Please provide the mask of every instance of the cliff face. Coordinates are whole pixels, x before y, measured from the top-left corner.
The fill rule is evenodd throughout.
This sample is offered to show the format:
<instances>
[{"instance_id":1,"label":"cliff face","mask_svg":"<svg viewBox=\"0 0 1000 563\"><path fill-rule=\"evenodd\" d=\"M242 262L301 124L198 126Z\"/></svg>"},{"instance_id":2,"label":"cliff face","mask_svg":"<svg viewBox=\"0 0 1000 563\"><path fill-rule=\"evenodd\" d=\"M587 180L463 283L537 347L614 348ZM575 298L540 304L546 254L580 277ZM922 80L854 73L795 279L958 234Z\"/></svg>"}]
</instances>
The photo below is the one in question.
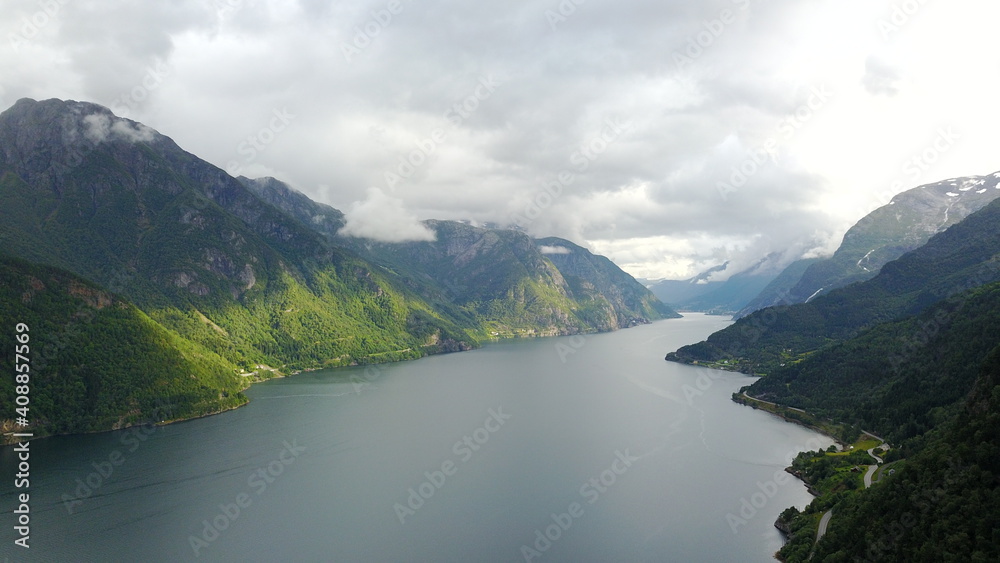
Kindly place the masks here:
<instances>
[{"instance_id":1,"label":"cliff face","mask_svg":"<svg viewBox=\"0 0 1000 563\"><path fill-rule=\"evenodd\" d=\"M400 243L382 243L352 239L347 241L359 254L400 274L431 299L439 299L479 319L496 335L550 335L612 330L677 315L653 297L647 290L605 258L595 256L584 249L561 239L543 239L536 241L519 231L487 229L450 221L427 221L426 225L436 233L435 241ZM564 244L559 254L545 252L548 244Z\"/></svg>"},{"instance_id":2,"label":"cliff face","mask_svg":"<svg viewBox=\"0 0 1000 563\"><path fill-rule=\"evenodd\" d=\"M604 256L595 255L588 250L567 240L554 237L536 239L536 245L543 255L557 267L569 284L572 292L579 299L606 300L611 308L610 313L616 326L625 327L663 318L679 318L677 313L658 299L645 287Z\"/></svg>"}]
</instances>

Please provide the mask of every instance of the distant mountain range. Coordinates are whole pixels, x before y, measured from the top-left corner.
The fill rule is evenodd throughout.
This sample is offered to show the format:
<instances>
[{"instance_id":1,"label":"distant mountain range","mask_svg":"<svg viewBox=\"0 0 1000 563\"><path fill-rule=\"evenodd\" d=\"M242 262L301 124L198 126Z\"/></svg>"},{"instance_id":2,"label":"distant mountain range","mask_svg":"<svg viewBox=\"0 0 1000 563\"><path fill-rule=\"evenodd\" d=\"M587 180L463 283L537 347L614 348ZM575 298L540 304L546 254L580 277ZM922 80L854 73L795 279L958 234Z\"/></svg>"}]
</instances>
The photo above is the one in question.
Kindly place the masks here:
<instances>
[{"instance_id":1,"label":"distant mountain range","mask_svg":"<svg viewBox=\"0 0 1000 563\"><path fill-rule=\"evenodd\" d=\"M830 258L809 258L796 260L784 267L775 267L784 260L781 253L772 253L742 271L732 273L729 262L710 268L688 280L660 280L646 283L650 290L663 302L678 310L734 315L737 319L766 307L806 302L831 290L875 277L883 265L926 243L930 237L954 225L1000 196L1000 173L990 175L954 178L917 187L896 195L889 203L871 212L849 229L837 251Z\"/></svg>"},{"instance_id":2,"label":"distant mountain range","mask_svg":"<svg viewBox=\"0 0 1000 563\"><path fill-rule=\"evenodd\" d=\"M1000 201L994 201L956 225L933 237L924 245L883 266L878 274L871 279L832 291L801 304L773 307L752 313L700 343L684 347L669 356L673 361L706 363L725 359L748 373L769 373L784 363L797 361L834 342L844 341L878 324L917 314L950 296L1000 279L1000 264L995 257L1000 251Z\"/></svg>"},{"instance_id":3,"label":"distant mountain range","mask_svg":"<svg viewBox=\"0 0 1000 563\"><path fill-rule=\"evenodd\" d=\"M844 286L874 277L885 264L924 244L934 235L961 221L1000 196L1000 173L991 175L955 178L921 186L898 194L887 204L871 212L848 230L839 248L832 257L821 260L800 261L789 265L781 276L782 282L764 290L737 313L738 319L764 307L782 304L804 303L822 294Z\"/></svg>"},{"instance_id":4,"label":"distant mountain range","mask_svg":"<svg viewBox=\"0 0 1000 563\"><path fill-rule=\"evenodd\" d=\"M117 117L104 107L84 102L22 99L0 115L0 270L5 291L0 320L6 326L32 318L48 340L49 368L32 379L34 434L107 430L156 418L152 397L169 402L180 419L216 411L245 403L241 390L252 381L296 370L415 358L428 354L469 349L485 340L514 336L553 335L610 330L678 315L615 265L567 241L536 241L521 232L477 228L454 222L427 222L438 235L435 242L390 244L337 236L345 221L340 211L314 201L275 179L234 178L177 146L172 140L139 123ZM114 331L79 318L101 319L112 313L127 316ZM2 393L0 408L13 414L13 393ZM0 368L12 374L11 358L4 356ZM147 352L130 356L123 342ZM561 247L556 255L546 250L553 244Z\"/></svg>"},{"instance_id":5,"label":"distant mountain range","mask_svg":"<svg viewBox=\"0 0 1000 563\"><path fill-rule=\"evenodd\" d=\"M572 242L557 238L533 239L521 231L476 227L462 222L429 220L424 223L436 234L435 240L403 243L384 243L367 239L339 236L339 230L344 224L343 214L334 208L314 202L285 184L272 178L254 180L240 178L241 182L262 199L322 233L331 243L351 249L369 261L399 273L411 287L430 300L464 307L486 322L491 334L504 336L537 335L536 325L549 323L546 334L593 330L614 330L655 319L676 317L677 313L656 299L653 294L605 257L595 255ZM517 311L508 310L512 296L521 295L526 291L530 297L528 306ZM523 326L509 325L511 315L521 318ZM546 285L561 288L553 294L545 289Z\"/></svg>"},{"instance_id":6,"label":"distant mountain range","mask_svg":"<svg viewBox=\"0 0 1000 563\"><path fill-rule=\"evenodd\" d=\"M730 268L729 262L709 269L687 280L663 280L651 283L647 286L661 301L678 310L704 312L711 314L733 314L740 310L770 284L781 271L775 264L781 259L779 254L772 254L759 260L750 267L738 272L725 274ZM728 276L724 281L714 281L713 277Z\"/></svg>"}]
</instances>

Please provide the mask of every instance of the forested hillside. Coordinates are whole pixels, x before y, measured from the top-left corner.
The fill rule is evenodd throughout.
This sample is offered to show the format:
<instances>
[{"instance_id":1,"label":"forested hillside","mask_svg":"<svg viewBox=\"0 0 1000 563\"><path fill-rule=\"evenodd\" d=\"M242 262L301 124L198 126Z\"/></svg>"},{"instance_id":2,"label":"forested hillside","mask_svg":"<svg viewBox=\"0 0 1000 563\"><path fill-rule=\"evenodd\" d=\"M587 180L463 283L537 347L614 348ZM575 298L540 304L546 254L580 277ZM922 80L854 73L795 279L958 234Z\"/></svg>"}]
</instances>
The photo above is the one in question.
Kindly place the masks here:
<instances>
[{"instance_id":1,"label":"forested hillside","mask_svg":"<svg viewBox=\"0 0 1000 563\"><path fill-rule=\"evenodd\" d=\"M247 401L241 392L251 380L236 376L236 366L214 353L184 339L153 320L132 305L68 272L0 256L0 324L6 327L6 349L15 350L14 326L26 324L28 337L26 355L30 369L28 419L36 436L113 429L139 423L153 423L202 415L241 405ZM13 375L0 379L0 408L6 413L15 413L15 380ZM13 354L0 354L0 370L7 374L15 374ZM28 430L6 422L3 432Z\"/></svg>"},{"instance_id":2,"label":"forested hillside","mask_svg":"<svg viewBox=\"0 0 1000 563\"><path fill-rule=\"evenodd\" d=\"M984 562L1000 560L1000 455L1000 346L979 365L980 374L973 391L952 420L930 438L929 443L916 454L894 465L894 473L863 493L849 496L837 505L828 532L816 546L812 561L837 562L871 561L916 562L959 561ZM788 561L802 561L805 557Z\"/></svg>"},{"instance_id":3,"label":"forested hillside","mask_svg":"<svg viewBox=\"0 0 1000 563\"><path fill-rule=\"evenodd\" d=\"M925 245L885 265L873 279L836 290L806 303L765 309L743 318L729 327L710 336L706 341L683 347L667 356L668 360L690 363L719 363L725 361L727 367L750 373L769 373L784 364L796 361L826 346L846 340L875 325L920 313L932 305L959 293L1000 279L1000 201L996 200L960 223L935 236Z\"/></svg>"}]
</instances>

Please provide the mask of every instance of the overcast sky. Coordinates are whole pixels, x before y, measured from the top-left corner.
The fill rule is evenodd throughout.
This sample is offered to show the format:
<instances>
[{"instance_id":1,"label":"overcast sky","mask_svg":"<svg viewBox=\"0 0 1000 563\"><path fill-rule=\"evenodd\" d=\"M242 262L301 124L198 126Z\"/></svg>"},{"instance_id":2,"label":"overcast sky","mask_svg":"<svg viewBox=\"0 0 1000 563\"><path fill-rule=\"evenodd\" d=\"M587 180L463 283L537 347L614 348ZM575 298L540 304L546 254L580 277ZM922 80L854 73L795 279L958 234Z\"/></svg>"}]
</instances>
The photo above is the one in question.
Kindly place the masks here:
<instances>
[{"instance_id":1,"label":"overcast sky","mask_svg":"<svg viewBox=\"0 0 1000 563\"><path fill-rule=\"evenodd\" d=\"M998 3L979 0L613 0L536 0L481 2L448 0L294 1L245 0L163 1L4 0L0 32L0 106L5 109L22 97L95 101L172 137L181 147L235 174L277 177L310 196L347 212L351 234L388 239L426 237L417 220L433 218L518 223L537 236L564 236L606 255L635 276L683 278L728 259L742 265L773 251L793 250L788 257L833 250L847 227L898 191L947 177L999 171L1000 40Z\"/></svg>"}]
</instances>

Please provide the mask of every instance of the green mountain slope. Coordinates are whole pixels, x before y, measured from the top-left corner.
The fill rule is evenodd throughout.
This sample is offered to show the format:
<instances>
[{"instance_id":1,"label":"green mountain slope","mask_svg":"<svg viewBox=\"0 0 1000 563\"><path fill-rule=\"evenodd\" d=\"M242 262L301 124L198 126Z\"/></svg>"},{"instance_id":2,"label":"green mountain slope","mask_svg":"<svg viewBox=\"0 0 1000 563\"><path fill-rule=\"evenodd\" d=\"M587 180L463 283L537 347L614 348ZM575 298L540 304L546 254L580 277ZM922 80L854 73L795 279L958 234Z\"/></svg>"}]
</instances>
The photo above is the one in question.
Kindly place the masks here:
<instances>
[{"instance_id":1,"label":"green mountain slope","mask_svg":"<svg viewBox=\"0 0 1000 563\"><path fill-rule=\"evenodd\" d=\"M545 257L555 265L569 285L571 295L580 303L592 302L600 309L602 301L612 308L606 314L614 317L613 327L625 327L655 319L680 317L677 313L659 300L646 288L604 256L595 255L588 250L565 239L550 237L535 240L536 245Z\"/></svg>"},{"instance_id":2,"label":"green mountain slope","mask_svg":"<svg viewBox=\"0 0 1000 563\"><path fill-rule=\"evenodd\" d=\"M436 240L428 242L386 243L354 239L348 242L367 258L392 270L429 300L457 308L458 312L485 326L491 335L501 337L567 334L618 329L632 324L676 315L650 295L633 279L615 266L588 259L581 253L579 259L565 257L560 260L567 268L567 276L548 258L559 255L545 255L528 235L518 231L486 229L452 221L426 221L427 226L436 233Z\"/></svg>"},{"instance_id":3,"label":"green mountain slope","mask_svg":"<svg viewBox=\"0 0 1000 563\"><path fill-rule=\"evenodd\" d=\"M784 363L796 361L825 346L851 338L863 330L881 323L913 315L950 296L1000 279L1000 202L995 201L962 222L935 236L925 245L884 266L873 279L834 291L806 303L761 310L741 319L729 327L710 336L706 341L682 348L667 356L668 360L690 363L711 363L726 360L729 366L746 372L769 373Z\"/></svg>"},{"instance_id":4,"label":"green mountain slope","mask_svg":"<svg viewBox=\"0 0 1000 563\"><path fill-rule=\"evenodd\" d=\"M128 120L118 119L102 106L76 102L22 100L0 116L0 197L0 240L14 255L68 269L125 296L156 321L247 369L260 363L287 369L413 358L438 349L438 342L476 342L474 337L362 259L327 242L322 236L262 201L229 175L177 147L171 140Z\"/></svg>"},{"instance_id":5,"label":"green mountain slope","mask_svg":"<svg viewBox=\"0 0 1000 563\"><path fill-rule=\"evenodd\" d=\"M365 258L401 276L407 285L437 307L469 323L486 326L490 335L562 334L593 330L612 330L655 319L676 317L676 313L609 260L563 239L551 238L534 241L521 232L476 227L459 222L429 221L425 223L437 234L434 242L385 243L336 235L344 223L342 213L332 207L317 203L283 183L272 178L252 179L240 178L241 182L257 195L326 237L332 243L349 247ZM565 254L544 254L545 245L562 246Z\"/></svg>"},{"instance_id":6,"label":"green mountain slope","mask_svg":"<svg viewBox=\"0 0 1000 563\"><path fill-rule=\"evenodd\" d=\"M854 338L819 351L800 361L776 369L750 386L749 393L757 398L806 410L813 414L873 431L897 445L926 433L950 417L972 388L981 364L1000 341L1000 284L995 283L953 296L931 307L919 315L895 322L880 324Z\"/></svg>"},{"instance_id":7,"label":"green mountain slope","mask_svg":"<svg viewBox=\"0 0 1000 563\"><path fill-rule=\"evenodd\" d=\"M816 546L812 560L832 562L847 561L891 561L902 562L925 561L1000 561L1000 474L1000 346L979 365L980 374L973 391L954 418L932 437L928 445L914 456L896 464L894 474L884 477L870 489L855 495L849 495L834 508L835 514L827 533ZM801 556L788 561L804 561L807 557Z\"/></svg>"},{"instance_id":8,"label":"green mountain slope","mask_svg":"<svg viewBox=\"0 0 1000 563\"><path fill-rule=\"evenodd\" d=\"M861 475L869 458L860 450L852 454L802 454L792 465L822 492L803 513L789 508L779 520L792 537L777 555L782 561L994 561L1000 554L1000 514L995 507L1000 496L1000 436L997 432L1000 402L1000 282L1000 264L1000 202L994 202L917 249L884 266L874 279L837 290L804 304L761 310L736 323L741 329L676 353L725 354L718 344L728 339L736 355L727 356L742 369L767 372L746 390L752 397L809 412L789 415L846 425L841 436L851 440L863 429L877 433L893 444L885 459L894 465L876 475L876 483L866 490ZM820 515L833 510L828 533L812 548ZM853 473L851 466L861 466L860 473Z\"/></svg>"},{"instance_id":9,"label":"green mountain slope","mask_svg":"<svg viewBox=\"0 0 1000 563\"><path fill-rule=\"evenodd\" d=\"M19 322L29 326L27 356L30 360L28 428L16 427L13 420L3 420L3 432L32 431L36 436L104 430L198 416L235 407L247 402L241 391L250 381L237 375L234 364L164 328L132 305L82 279L62 270L33 264L0 255L0 325L7 327L6 348L15 350L14 328ZM15 379L12 375L0 379L0 409L9 416L15 415ZM15 374L13 354L0 355L0 370L7 374Z\"/></svg>"}]
</instances>

